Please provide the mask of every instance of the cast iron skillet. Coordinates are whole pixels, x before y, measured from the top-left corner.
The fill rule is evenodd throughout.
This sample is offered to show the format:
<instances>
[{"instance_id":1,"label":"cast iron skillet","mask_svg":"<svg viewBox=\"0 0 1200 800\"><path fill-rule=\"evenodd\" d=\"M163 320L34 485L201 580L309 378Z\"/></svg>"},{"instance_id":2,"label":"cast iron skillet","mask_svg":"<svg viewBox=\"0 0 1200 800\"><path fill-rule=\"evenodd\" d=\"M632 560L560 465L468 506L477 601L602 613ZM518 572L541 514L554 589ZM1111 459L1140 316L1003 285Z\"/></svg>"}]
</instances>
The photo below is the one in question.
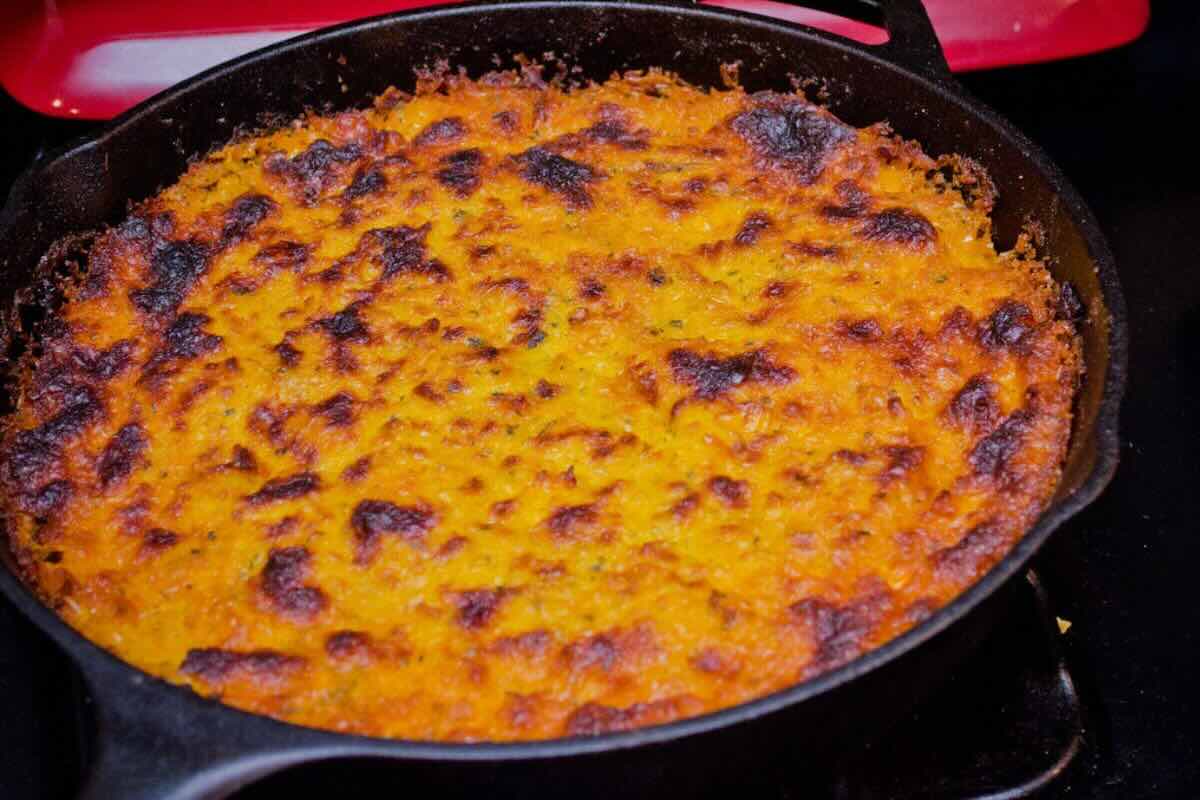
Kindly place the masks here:
<instances>
[{"instance_id":1,"label":"cast iron skillet","mask_svg":"<svg viewBox=\"0 0 1200 800\"><path fill-rule=\"evenodd\" d=\"M140 672L82 638L35 598L15 576L6 551L0 591L74 660L94 701L97 750L82 796L91 800L193 800L223 797L256 778L305 761L366 758L388 760L407 787L434 786L440 794L501 795L537 791L579 797L664 789L683 796L734 782L780 752L810 756L793 768L803 771L854 739L877 735L943 677L988 629L1001 587L1016 577L1052 531L1098 495L1118 463L1117 416L1126 363L1125 309L1112 257L1093 217L1066 179L1035 145L953 83L919 0L817 2L832 11L881 19L891 38L884 46L866 46L800 26L669 0L520 0L435 8L365 20L299 37L215 68L141 104L92 136L36 163L18 180L0 217L0 282L5 312L42 301L28 287L40 258L61 237L120 221L129 203L150 196L182 174L189 157L220 145L270 112L289 118L309 107L361 105L391 84L412 88L414 68L445 59L477 75L495 67L491 58L552 53L598 80L619 69L663 66L695 84L720 86L720 64L741 62L740 80L748 90L790 89L789 76L824 79L825 99L835 113L856 126L887 119L901 135L919 140L930 154L965 153L983 162L998 186L995 239L1006 248L1030 218L1042 224L1053 273L1076 286L1089 312L1082 326L1087 371L1063 477L1054 501L1016 548L970 590L917 628L833 672L756 701L693 719L627 733L517 744L449 744L373 739L293 726L226 707Z\"/></svg>"}]
</instances>

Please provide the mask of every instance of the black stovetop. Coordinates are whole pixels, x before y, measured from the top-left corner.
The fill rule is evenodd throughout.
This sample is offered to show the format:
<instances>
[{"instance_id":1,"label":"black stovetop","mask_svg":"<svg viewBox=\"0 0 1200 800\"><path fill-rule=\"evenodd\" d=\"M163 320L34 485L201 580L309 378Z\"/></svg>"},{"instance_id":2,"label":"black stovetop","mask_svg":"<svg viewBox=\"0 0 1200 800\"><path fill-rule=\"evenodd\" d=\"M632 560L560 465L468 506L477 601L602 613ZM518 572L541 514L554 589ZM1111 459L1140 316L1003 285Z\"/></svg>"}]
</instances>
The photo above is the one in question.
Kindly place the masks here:
<instances>
[{"instance_id":1,"label":"black stovetop","mask_svg":"<svg viewBox=\"0 0 1200 800\"><path fill-rule=\"evenodd\" d=\"M1097 503L1062 529L1035 562L1041 588L1027 581L1011 588L1007 615L976 656L952 675L943 689L873 751L858 755L817 794L847 800L899 800L903 798L1018 797L1044 781L1041 797L1119 799L1200 797L1200 724L1195 713L1200 657L1200 612L1188 568L1200 555L1200 418L1192 411L1200 386L1200 168L1191 111L1200 96L1200 17L1187 2L1155 4L1150 31L1138 42L1121 50L1072 61L961 76L964 84L1046 148L1094 208L1115 252L1130 309L1130 376L1122 420L1122 462L1113 485ZM27 800L71 797L83 763L77 679L69 665L36 630L0 601L0 799ZM0 194L40 148L53 146L92 128L87 123L46 120L22 109L0 91ZM334 766L300 770L239 793L241 800L334 793L370 797L372 770ZM748 781L746 795L781 798L813 797L814 776L781 768ZM868 758L872 769L855 769L852 761ZM1073 623L1061 634L1055 616Z\"/></svg>"}]
</instances>

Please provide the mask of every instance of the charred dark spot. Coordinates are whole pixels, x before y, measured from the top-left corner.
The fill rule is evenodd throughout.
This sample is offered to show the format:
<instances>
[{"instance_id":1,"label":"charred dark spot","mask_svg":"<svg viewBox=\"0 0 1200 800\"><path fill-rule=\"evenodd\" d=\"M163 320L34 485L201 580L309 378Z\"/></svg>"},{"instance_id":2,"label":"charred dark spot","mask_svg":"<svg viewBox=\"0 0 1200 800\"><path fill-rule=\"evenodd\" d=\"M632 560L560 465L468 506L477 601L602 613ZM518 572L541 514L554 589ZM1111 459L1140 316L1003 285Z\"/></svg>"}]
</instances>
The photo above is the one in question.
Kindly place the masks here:
<instances>
[{"instance_id":1,"label":"charred dark spot","mask_svg":"<svg viewBox=\"0 0 1200 800\"><path fill-rule=\"evenodd\" d=\"M143 216L135 214L129 217L118 226L116 230L121 239L132 243L147 244L152 240L152 230L150 221Z\"/></svg>"},{"instance_id":2,"label":"charred dark spot","mask_svg":"<svg viewBox=\"0 0 1200 800\"><path fill-rule=\"evenodd\" d=\"M703 400L715 399L731 389L744 383L760 383L772 385L783 385L794 379L796 373L789 367L774 363L763 349L724 358L713 354L703 355L684 349L674 349L668 355L668 363L677 382L691 387L696 398Z\"/></svg>"},{"instance_id":3,"label":"charred dark spot","mask_svg":"<svg viewBox=\"0 0 1200 800\"><path fill-rule=\"evenodd\" d=\"M253 472L257 470L257 460L252 451L245 447L240 445L234 445L232 452L232 458L225 466L229 469L245 472Z\"/></svg>"},{"instance_id":4,"label":"charred dark spot","mask_svg":"<svg viewBox=\"0 0 1200 800\"><path fill-rule=\"evenodd\" d=\"M103 415L103 405L93 389L86 386L79 386L69 396L61 411L28 433L34 434L52 444L57 446L78 435L90 424Z\"/></svg>"},{"instance_id":5,"label":"charred dark spot","mask_svg":"<svg viewBox=\"0 0 1200 800\"><path fill-rule=\"evenodd\" d=\"M520 118L516 111L506 110L497 113L493 115L492 120L504 133L509 134L513 133L518 127L520 123Z\"/></svg>"},{"instance_id":6,"label":"charred dark spot","mask_svg":"<svg viewBox=\"0 0 1200 800\"><path fill-rule=\"evenodd\" d=\"M501 637L495 640L488 649L492 652L501 656L518 655L529 657L535 657L541 655L553 642L553 635L545 629L537 629L510 636Z\"/></svg>"},{"instance_id":7,"label":"charred dark spot","mask_svg":"<svg viewBox=\"0 0 1200 800\"><path fill-rule=\"evenodd\" d=\"M249 232L269 216L276 207L275 202L267 196L256 194L247 194L238 198L230 209L225 215L224 224L221 237L224 242L234 242L245 238Z\"/></svg>"},{"instance_id":8,"label":"charred dark spot","mask_svg":"<svg viewBox=\"0 0 1200 800\"><path fill-rule=\"evenodd\" d=\"M779 281L771 281L764 287L763 296L769 299L775 299L785 297L791 289L790 283Z\"/></svg>"},{"instance_id":9,"label":"charred dark spot","mask_svg":"<svg viewBox=\"0 0 1200 800\"><path fill-rule=\"evenodd\" d=\"M736 480L720 475L709 479L708 486L711 492L729 507L741 508L746 506L750 492L749 482Z\"/></svg>"},{"instance_id":10,"label":"charred dark spot","mask_svg":"<svg viewBox=\"0 0 1200 800\"><path fill-rule=\"evenodd\" d=\"M469 631L476 631L486 627L496 614L502 605L514 592L510 589L502 587L495 589L477 589L451 593L451 599L457 610L457 623Z\"/></svg>"},{"instance_id":11,"label":"charred dark spot","mask_svg":"<svg viewBox=\"0 0 1200 800\"><path fill-rule=\"evenodd\" d=\"M144 531L146 518L151 509L150 503L146 498L144 493L139 493L137 500L131 503L117 508L115 517L119 522L119 530L130 535L136 535Z\"/></svg>"},{"instance_id":12,"label":"charred dark spot","mask_svg":"<svg viewBox=\"0 0 1200 800\"><path fill-rule=\"evenodd\" d=\"M256 492L244 498L248 503L256 506L298 498L317 491L320 487L320 481L317 475L307 472L269 480Z\"/></svg>"},{"instance_id":13,"label":"charred dark spot","mask_svg":"<svg viewBox=\"0 0 1200 800\"><path fill-rule=\"evenodd\" d=\"M307 662L302 658L270 650L258 650L246 652L231 651L218 648L190 649L180 668L181 672L201 679L211 684L221 684L231 680L244 677L252 680L273 683L303 668Z\"/></svg>"},{"instance_id":14,"label":"charred dark spot","mask_svg":"<svg viewBox=\"0 0 1200 800\"><path fill-rule=\"evenodd\" d=\"M969 461L976 474L998 478L1005 472L1010 461L1019 452L1025 433L1034 421L1034 413L1026 409L1019 409L1011 414L993 431L978 442L969 454Z\"/></svg>"},{"instance_id":15,"label":"charred dark spot","mask_svg":"<svg viewBox=\"0 0 1200 800\"><path fill-rule=\"evenodd\" d=\"M839 204L828 204L822 207L821 212L825 218L834 221L860 218L870 209L871 197L854 182L847 179L839 182L835 188Z\"/></svg>"},{"instance_id":16,"label":"charred dark spot","mask_svg":"<svg viewBox=\"0 0 1200 800\"><path fill-rule=\"evenodd\" d=\"M76 370L51 363L50 359L44 357L34 371L28 392L28 396L37 410L43 414L51 414L79 404L94 396L94 392L89 381L81 380Z\"/></svg>"},{"instance_id":17,"label":"charred dark spot","mask_svg":"<svg viewBox=\"0 0 1200 800\"><path fill-rule=\"evenodd\" d=\"M580 671L595 667L607 672L615 666L621 654L618 644L613 637L607 634L596 634L568 644L563 651L563 656L573 671Z\"/></svg>"},{"instance_id":18,"label":"charred dark spot","mask_svg":"<svg viewBox=\"0 0 1200 800\"><path fill-rule=\"evenodd\" d=\"M18 497L18 504L22 511L33 515L38 518L46 518L61 511L67 504L74 494L74 486L69 480L61 479L47 483L31 494L22 495Z\"/></svg>"},{"instance_id":19,"label":"charred dark spot","mask_svg":"<svg viewBox=\"0 0 1200 800\"><path fill-rule=\"evenodd\" d=\"M27 493L30 487L39 483L47 473L57 466L64 446L104 413L103 407L93 390L86 386L71 395L71 402L59 412L36 428L20 431L13 436L0 459L0 479L16 495Z\"/></svg>"},{"instance_id":20,"label":"charred dark spot","mask_svg":"<svg viewBox=\"0 0 1200 800\"><path fill-rule=\"evenodd\" d=\"M925 217L917 212L901 208L891 208L868 216L856 233L866 240L897 244L915 248L924 248L937 240L937 231Z\"/></svg>"},{"instance_id":21,"label":"charred dark spot","mask_svg":"<svg viewBox=\"0 0 1200 800\"><path fill-rule=\"evenodd\" d=\"M757 157L761 167L772 167L790 174L802 185L811 185L819 177L836 148L856 137L854 130L809 104L799 100L773 96L759 106L736 116L732 121L732 128L750 147Z\"/></svg>"},{"instance_id":22,"label":"charred dark spot","mask_svg":"<svg viewBox=\"0 0 1200 800\"><path fill-rule=\"evenodd\" d=\"M621 708L590 702L579 707L568 716L564 731L571 736L591 736L628 730L675 719L684 713L695 713L695 699L682 696L647 702L638 702L626 708Z\"/></svg>"},{"instance_id":23,"label":"charred dark spot","mask_svg":"<svg viewBox=\"0 0 1200 800\"><path fill-rule=\"evenodd\" d=\"M537 306L520 309L512 319L512 326L518 330L519 334L512 339L512 344L527 344L532 337L541 332L540 325L544 316L542 308Z\"/></svg>"},{"instance_id":24,"label":"charred dark spot","mask_svg":"<svg viewBox=\"0 0 1200 800\"><path fill-rule=\"evenodd\" d=\"M315 324L337 344L351 343L367 343L370 339L370 334L365 324L359 315L362 305L360 301L351 304L341 311L328 317L317 320Z\"/></svg>"},{"instance_id":25,"label":"charred dark spot","mask_svg":"<svg viewBox=\"0 0 1200 800\"><path fill-rule=\"evenodd\" d=\"M273 350L279 357L284 366L291 368L297 366L300 362L303 353L285 339L285 340L274 346Z\"/></svg>"},{"instance_id":26,"label":"charred dark spot","mask_svg":"<svg viewBox=\"0 0 1200 800\"><path fill-rule=\"evenodd\" d=\"M97 470L101 487L107 489L125 479L132 472L148 445L148 440L144 429L140 424L131 423L122 427L107 444L100 457Z\"/></svg>"},{"instance_id":27,"label":"charred dark spot","mask_svg":"<svg viewBox=\"0 0 1200 800\"><path fill-rule=\"evenodd\" d=\"M566 722L566 733L572 736L593 736L608 733L631 730L634 726L637 716L636 710L619 708L595 703L586 703L578 708L569 715Z\"/></svg>"},{"instance_id":28,"label":"charred dark spot","mask_svg":"<svg viewBox=\"0 0 1200 800\"><path fill-rule=\"evenodd\" d=\"M473 358L487 362L493 361L500 356L500 350L495 347L482 343L477 346L473 345L471 351Z\"/></svg>"},{"instance_id":29,"label":"charred dark spot","mask_svg":"<svg viewBox=\"0 0 1200 800\"><path fill-rule=\"evenodd\" d=\"M590 300L598 299L604 296L606 292L606 287L600 282L592 278L587 278L580 282L579 295L581 299Z\"/></svg>"},{"instance_id":30,"label":"charred dark spot","mask_svg":"<svg viewBox=\"0 0 1200 800\"><path fill-rule=\"evenodd\" d=\"M857 451L846 449L841 449L833 453L833 457L838 460L856 467L865 464L868 459L865 454Z\"/></svg>"},{"instance_id":31,"label":"charred dark spot","mask_svg":"<svg viewBox=\"0 0 1200 800\"><path fill-rule=\"evenodd\" d=\"M666 273L661 268L653 268L647 274L647 278L652 286L659 286L664 285L667 281Z\"/></svg>"},{"instance_id":32,"label":"charred dark spot","mask_svg":"<svg viewBox=\"0 0 1200 800\"><path fill-rule=\"evenodd\" d=\"M838 605L820 598L807 598L790 606L789 611L793 617L807 626L815 644L815 650L808 675L836 668L849 662L859 654L874 625L889 601L888 594L882 593L844 605Z\"/></svg>"},{"instance_id":33,"label":"charred dark spot","mask_svg":"<svg viewBox=\"0 0 1200 800\"><path fill-rule=\"evenodd\" d=\"M553 153L541 147L533 147L514 157L521 170L521 175L526 181L543 187L561 196L566 200L568 207L582 209L590 208L593 200L587 190L588 185L599 179L599 173L589 166Z\"/></svg>"},{"instance_id":34,"label":"charred dark spot","mask_svg":"<svg viewBox=\"0 0 1200 800\"><path fill-rule=\"evenodd\" d=\"M378 167L360 167L345 190L343 195L347 200L352 200L369 195L378 193L386 189L388 182L386 176Z\"/></svg>"},{"instance_id":35,"label":"charred dark spot","mask_svg":"<svg viewBox=\"0 0 1200 800\"><path fill-rule=\"evenodd\" d=\"M330 634L327 638L324 647L327 655L336 660L344 660L361 657L369 651L371 639L368 634L356 631L344 630Z\"/></svg>"},{"instance_id":36,"label":"charred dark spot","mask_svg":"<svg viewBox=\"0 0 1200 800\"><path fill-rule=\"evenodd\" d=\"M210 248L203 243L195 240L169 242L156 250L151 257L150 263L153 283L146 288L130 291L129 298L138 309L152 316L160 316L173 312L182 302L187 293L209 266Z\"/></svg>"},{"instance_id":37,"label":"charred dark spot","mask_svg":"<svg viewBox=\"0 0 1200 800\"><path fill-rule=\"evenodd\" d=\"M267 438L276 449L281 451L286 449L288 442L285 432L285 423L294 412L293 408L289 406L272 407L262 402L249 415L247 421L247 427L253 432Z\"/></svg>"},{"instance_id":38,"label":"charred dark spot","mask_svg":"<svg viewBox=\"0 0 1200 800\"><path fill-rule=\"evenodd\" d=\"M546 520L546 525L556 537L570 537L580 529L595 523L600 517L591 503L578 505L558 507Z\"/></svg>"},{"instance_id":39,"label":"charred dark spot","mask_svg":"<svg viewBox=\"0 0 1200 800\"><path fill-rule=\"evenodd\" d=\"M688 494L673 505L671 511L676 520L682 521L689 517L699 506L701 499L699 494L693 492Z\"/></svg>"},{"instance_id":40,"label":"charred dark spot","mask_svg":"<svg viewBox=\"0 0 1200 800\"><path fill-rule=\"evenodd\" d=\"M756 212L747 216L734 238L735 245L744 246L751 246L757 243L762 233L770 228L772 224L771 218L763 212Z\"/></svg>"},{"instance_id":41,"label":"charred dark spot","mask_svg":"<svg viewBox=\"0 0 1200 800\"><path fill-rule=\"evenodd\" d=\"M316 587L303 584L311 570L312 555L307 548L300 546L282 548L272 548L260 577L260 585L262 593L275 610L287 617L300 621L310 621L328 606L328 600L323 591Z\"/></svg>"},{"instance_id":42,"label":"charred dark spot","mask_svg":"<svg viewBox=\"0 0 1200 800\"><path fill-rule=\"evenodd\" d=\"M253 258L253 262L261 267L266 274L270 275L286 269L298 272L308 262L310 255L310 249L305 245L289 241L274 243L260 250Z\"/></svg>"},{"instance_id":43,"label":"charred dark spot","mask_svg":"<svg viewBox=\"0 0 1200 800\"><path fill-rule=\"evenodd\" d=\"M128 297L137 309L151 316L163 316L172 312L182 303L182 293L173 291L154 288L131 290Z\"/></svg>"},{"instance_id":44,"label":"charred dark spot","mask_svg":"<svg viewBox=\"0 0 1200 800\"><path fill-rule=\"evenodd\" d=\"M1033 330L1034 318L1031 311L1025 304L1011 300L1005 300L981 323L977 336L981 345L988 350L997 351L1007 349L1022 354L1029 350L1029 338Z\"/></svg>"},{"instance_id":45,"label":"charred dark spot","mask_svg":"<svg viewBox=\"0 0 1200 800\"><path fill-rule=\"evenodd\" d=\"M787 245L789 251L798 255L810 258L832 259L836 258L840 255L841 251L837 246L831 245L823 245L811 242L788 242Z\"/></svg>"},{"instance_id":46,"label":"charred dark spot","mask_svg":"<svg viewBox=\"0 0 1200 800\"><path fill-rule=\"evenodd\" d=\"M293 515L289 515L268 526L265 532L266 538L271 539L279 538L290 534L296 531L300 525L300 517Z\"/></svg>"},{"instance_id":47,"label":"charred dark spot","mask_svg":"<svg viewBox=\"0 0 1200 800\"><path fill-rule=\"evenodd\" d=\"M159 288L184 290L192 285L207 269L210 250L204 243L194 240L186 240L168 243L154 253L150 262L153 275Z\"/></svg>"},{"instance_id":48,"label":"charred dark spot","mask_svg":"<svg viewBox=\"0 0 1200 800\"><path fill-rule=\"evenodd\" d=\"M1069 281L1065 281L1060 285L1058 295L1055 305L1055 315L1057 319L1077 324L1083 320L1086 315L1086 308L1075 285Z\"/></svg>"},{"instance_id":49,"label":"charred dark spot","mask_svg":"<svg viewBox=\"0 0 1200 800\"><path fill-rule=\"evenodd\" d=\"M947 414L952 421L971 430L980 431L988 429L995 421L999 414L999 406L996 397L996 386L992 380L985 375L976 375L967 381L951 401L947 408Z\"/></svg>"},{"instance_id":50,"label":"charred dark spot","mask_svg":"<svg viewBox=\"0 0 1200 800\"><path fill-rule=\"evenodd\" d=\"M347 165L361 158L363 150L356 144L351 143L339 148L326 140L322 139L313 142L309 147L291 159L279 153L268 158L264 166L268 173L280 176L299 189L303 199L310 203L333 184L341 170Z\"/></svg>"},{"instance_id":51,"label":"charred dark spot","mask_svg":"<svg viewBox=\"0 0 1200 800\"><path fill-rule=\"evenodd\" d=\"M740 666L735 658L726 655L719 649L712 647L706 647L695 654L690 660L693 667L699 671L714 675L731 676L740 671Z\"/></svg>"},{"instance_id":52,"label":"charred dark spot","mask_svg":"<svg viewBox=\"0 0 1200 800\"><path fill-rule=\"evenodd\" d=\"M895 445L882 448L887 460L886 465L878 477L879 482L885 486L895 481L903 479L923 462L925 449L921 447Z\"/></svg>"},{"instance_id":53,"label":"charred dark spot","mask_svg":"<svg viewBox=\"0 0 1200 800\"><path fill-rule=\"evenodd\" d=\"M189 312L178 315L165 332L162 345L148 360L143 371L143 379L158 377L175 362L191 360L216 350L224 342L222 337L207 333L202 329L211 321L207 315Z\"/></svg>"},{"instance_id":54,"label":"charred dark spot","mask_svg":"<svg viewBox=\"0 0 1200 800\"><path fill-rule=\"evenodd\" d=\"M648 148L647 131L631 131L625 122L619 119L612 118L605 119L582 131L582 135L592 142L615 145L627 150L640 150Z\"/></svg>"},{"instance_id":55,"label":"charred dark spot","mask_svg":"<svg viewBox=\"0 0 1200 800\"><path fill-rule=\"evenodd\" d=\"M359 246L360 250L376 253L372 260L382 268L382 277L386 279L402 274L412 274L423 275L439 282L447 280L451 277L448 269L439 260L427 258L425 240L431 227L429 222L418 228L401 225L393 227L372 229L364 234Z\"/></svg>"},{"instance_id":56,"label":"charred dark spot","mask_svg":"<svg viewBox=\"0 0 1200 800\"><path fill-rule=\"evenodd\" d=\"M430 382L423 382L414 387L414 395L433 403L439 404L445 401L445 396L440 392Z\"/></svg>"},{"instance_id":57,"label":"charred dark spot","mask_svg":"<svg viewBox=\"0 0 1200 800\"><path fill-rule=\"evenodd\" d=\"M164 338L165 348L159 351L156 357L163 357L171 359L193 359L216 349L222 341L222 337L205 333L202 329L211 319L204 314L186 313L178 316L167 330Z\"/></svg>"},{"instance_id":58,"label":"charred dark spot","mask_svg":"<svg viewBox=\"0 0 1200 800\"><path fill-rule=\"evenodd\" d=\"M863 343L875 342L881 339L883 335L882 328L876 320L870 318L856 321L840 321L837 325L837 332L844 337L856 342Z\"/></svg>"},{"instance_id":59,"label":"charred dark spot","mask_svg":"<svg viewBox=\"0 0 1200 800\"><path fill-rule=\"evenodd\" d=\"M467 135L468 129L464 122L459 117L449 117L430 124L414 137L413 144L417 146L424 146L451 143L462 139Z\"/></svg>"},{"instance_id":60,"label":"charred dark spot","mask_svg":"<svg viewBox=\"0 0 1200 800\"><path fill-rule=\"evenodd\" d=\"M499 290L509 292L516 295L522 295L526 293L530 290L530 285L525 279L513 276L491 279L481 283L480 286L486 291Z\"/></svg>"},{"instance_id":61,"label":"charred dark spot","mask_svg":"<svg viewBox=\"0 0 1200 800\"><path fill-rule=\"evenodd\" d=\"M435 554L438 559L446 559L452 557L461 551L468 545L470 540L466 537L461 535L452 537L444 542L438 549Z\"/></svg>"},{"instance_id":62,"label":"charred dark spot","mask_svg":"<svg viewBox=\"0 0 1200 800\"><path fill-rule=\"evenodd\" d=\"M361 480L369 473L371 465L371 457L365 456L358 459L343 470L341 477L344 481L353 482Z\"/></svg>"},{"instance_id":63,"label":"charred dark spot","mask_svg":"<svg viewBox=\"0 0 1200 800\"><path fill-rule=\"evenodd\" d=\"M986 522L971 528L957 544L933 553L931 559L934 569L939 575L957 580L972 579L976 577L983 566L1003 553L1006 542L1002 532L994 523Z\"/></svg>"},{"instance_id":64,"label":"charred dark spot","mask_svg":"<svg viewBox=\"0 0 1200 800\"><path fill-rule=\"evenodd\" d=\"M478 189L481 184L480 170L483 162L482 152L477 149L468 149L449 154L440 160L441 167L436 174L436 180L462 198L468 197Z\"/></svg>"},{"instance_id":65,"label":"charred dark spot","mask_svg":"<svg viewBox=\"0 0 1200 800\"><path fill-rule=\"evenodd\" d=\"M349 425L354 421L354 414L356 401L353 396L345 392L339 392L313 407L314 414L323 418L328 426L341 427Z\"/></svg>"},{"instance_id":66,"label":"charred dark spot","mask_svg":"<svg viewBox=\"0 0 1200 800\"><path fill-rule=\"evenodd\" d=\"M180 537L174 532L161 528L154 528L147 531L143 536L139 552L144 557L156 555L175 546L178 542Z\"/></svg>"},{"instance_id":67,"label":"charred dark spot","mask_svg":"<svg viewBox=\"0 0 1200 800\"><path fill-rule=\"evenodd\" d=\"M392 534L413 545L422 544L428 531L433 528L437 520L436 516L430 508L423 506L400 506L382 500L364 500L357 504L351 516L351 526L356 538L357 548L356 561L361 564L369 562L377 550L380 538L384 534Z\"/></svg>"},{"instance_id":68,"label":"charred dark spot","mask_svg":"<svg viewBox=\"0 0 1200 800\"><path fill-rule=\"evenodd\" d=\"M30 396L40 402L47 398L57 407L71 404L78 388L71 379L73 375L81 373L86 377L104 381L112 380L131 366L138 346L130 339L121 339L106 350L98 351L82 347L73 347L64 359L43 357L34 376L34 383L31 387ZM43 347L50 347L43 334Z\"/></svg>"},{"instance_id":69,"label":"charred dark spot","mask_svg":"<svg viewBox=\"0 0 1200 800\"><path fill-rule=\"evenodd\" d=\"M543 399L550 399L554 397L558 394L561 387L555 384L549 382L544 379L540 379L535 387L535 392L537 396Z\"/></svg>"},{"instance_id":70,"label":"charred dark spot","mask_svg":"<svg viewBox=\"0 0 1200 800\"><path fill-rule=\"evenodd\" d=\"M974 321L969 311L961 306L957 306L943 317L939 332L944 336L953 336L964 333L973 327Z\"/></svg>"}]
</instances>

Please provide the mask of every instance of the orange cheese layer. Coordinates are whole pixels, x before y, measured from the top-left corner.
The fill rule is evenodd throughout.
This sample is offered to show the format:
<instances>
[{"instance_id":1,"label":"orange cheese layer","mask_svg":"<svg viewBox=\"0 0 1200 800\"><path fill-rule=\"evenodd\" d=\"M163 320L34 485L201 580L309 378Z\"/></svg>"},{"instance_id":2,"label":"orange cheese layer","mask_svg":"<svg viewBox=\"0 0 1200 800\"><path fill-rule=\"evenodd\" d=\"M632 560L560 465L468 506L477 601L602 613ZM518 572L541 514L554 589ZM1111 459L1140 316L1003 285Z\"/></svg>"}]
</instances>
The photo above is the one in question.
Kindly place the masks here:
<instances>
[{"instance_id":1,"label":"orange cheese layer","mask_svg":"<svg viewBox=\"0 0 1200 800\"><path fill-rule=\"evenodd\" d=\"M798 96L700 90L653 71L569 91L508 75L428 78L414 98L390 91L371 110L307 117L280 131L237 141L194 163L183 177L95 241L87 267L21 367L19 408L5 423L0 478L12 547L31 584L77 630L139 668L253 712L332 730L428 740L517 740L618 731L739 704L839 666L915 625L978 579L1034 522L1058 480L1080 368L1069 287L1059 287L1028 249L997 254L990 238L988 180L966 162L936 162L880 125L855 130Z\"/></svg>"}]
</instances>

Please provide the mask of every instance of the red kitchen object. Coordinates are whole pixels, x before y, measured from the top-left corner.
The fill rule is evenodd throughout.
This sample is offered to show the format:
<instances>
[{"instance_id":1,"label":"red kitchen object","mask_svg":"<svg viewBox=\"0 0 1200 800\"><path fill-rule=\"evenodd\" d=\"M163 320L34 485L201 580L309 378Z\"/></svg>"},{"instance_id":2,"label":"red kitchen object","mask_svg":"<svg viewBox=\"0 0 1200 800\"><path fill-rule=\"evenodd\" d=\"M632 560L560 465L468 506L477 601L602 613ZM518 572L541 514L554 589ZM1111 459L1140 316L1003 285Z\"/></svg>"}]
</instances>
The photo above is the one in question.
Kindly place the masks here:
<instances>
[{"instance_id":1,"label":"red kitchen object","mask_svg":"<svg viewBox=\"0 0 1200 800\"><path fill-rule=\"evenodd\" d=\"M18 102L47 115L93 119L109 118L170 85L235 56L314 29L355 18L436 4L442 0L248 0L181 4L159 0L0 0L0 83ZM961 71L1065 58L1118 46L1139 37L1149 20L1148 0L926 0L926 6L952 69ZM881 29L835 16L768 0L702 0L711 4L803 23L868 43L880 43L887 37Z\"/></svg>"}]
</instances>

